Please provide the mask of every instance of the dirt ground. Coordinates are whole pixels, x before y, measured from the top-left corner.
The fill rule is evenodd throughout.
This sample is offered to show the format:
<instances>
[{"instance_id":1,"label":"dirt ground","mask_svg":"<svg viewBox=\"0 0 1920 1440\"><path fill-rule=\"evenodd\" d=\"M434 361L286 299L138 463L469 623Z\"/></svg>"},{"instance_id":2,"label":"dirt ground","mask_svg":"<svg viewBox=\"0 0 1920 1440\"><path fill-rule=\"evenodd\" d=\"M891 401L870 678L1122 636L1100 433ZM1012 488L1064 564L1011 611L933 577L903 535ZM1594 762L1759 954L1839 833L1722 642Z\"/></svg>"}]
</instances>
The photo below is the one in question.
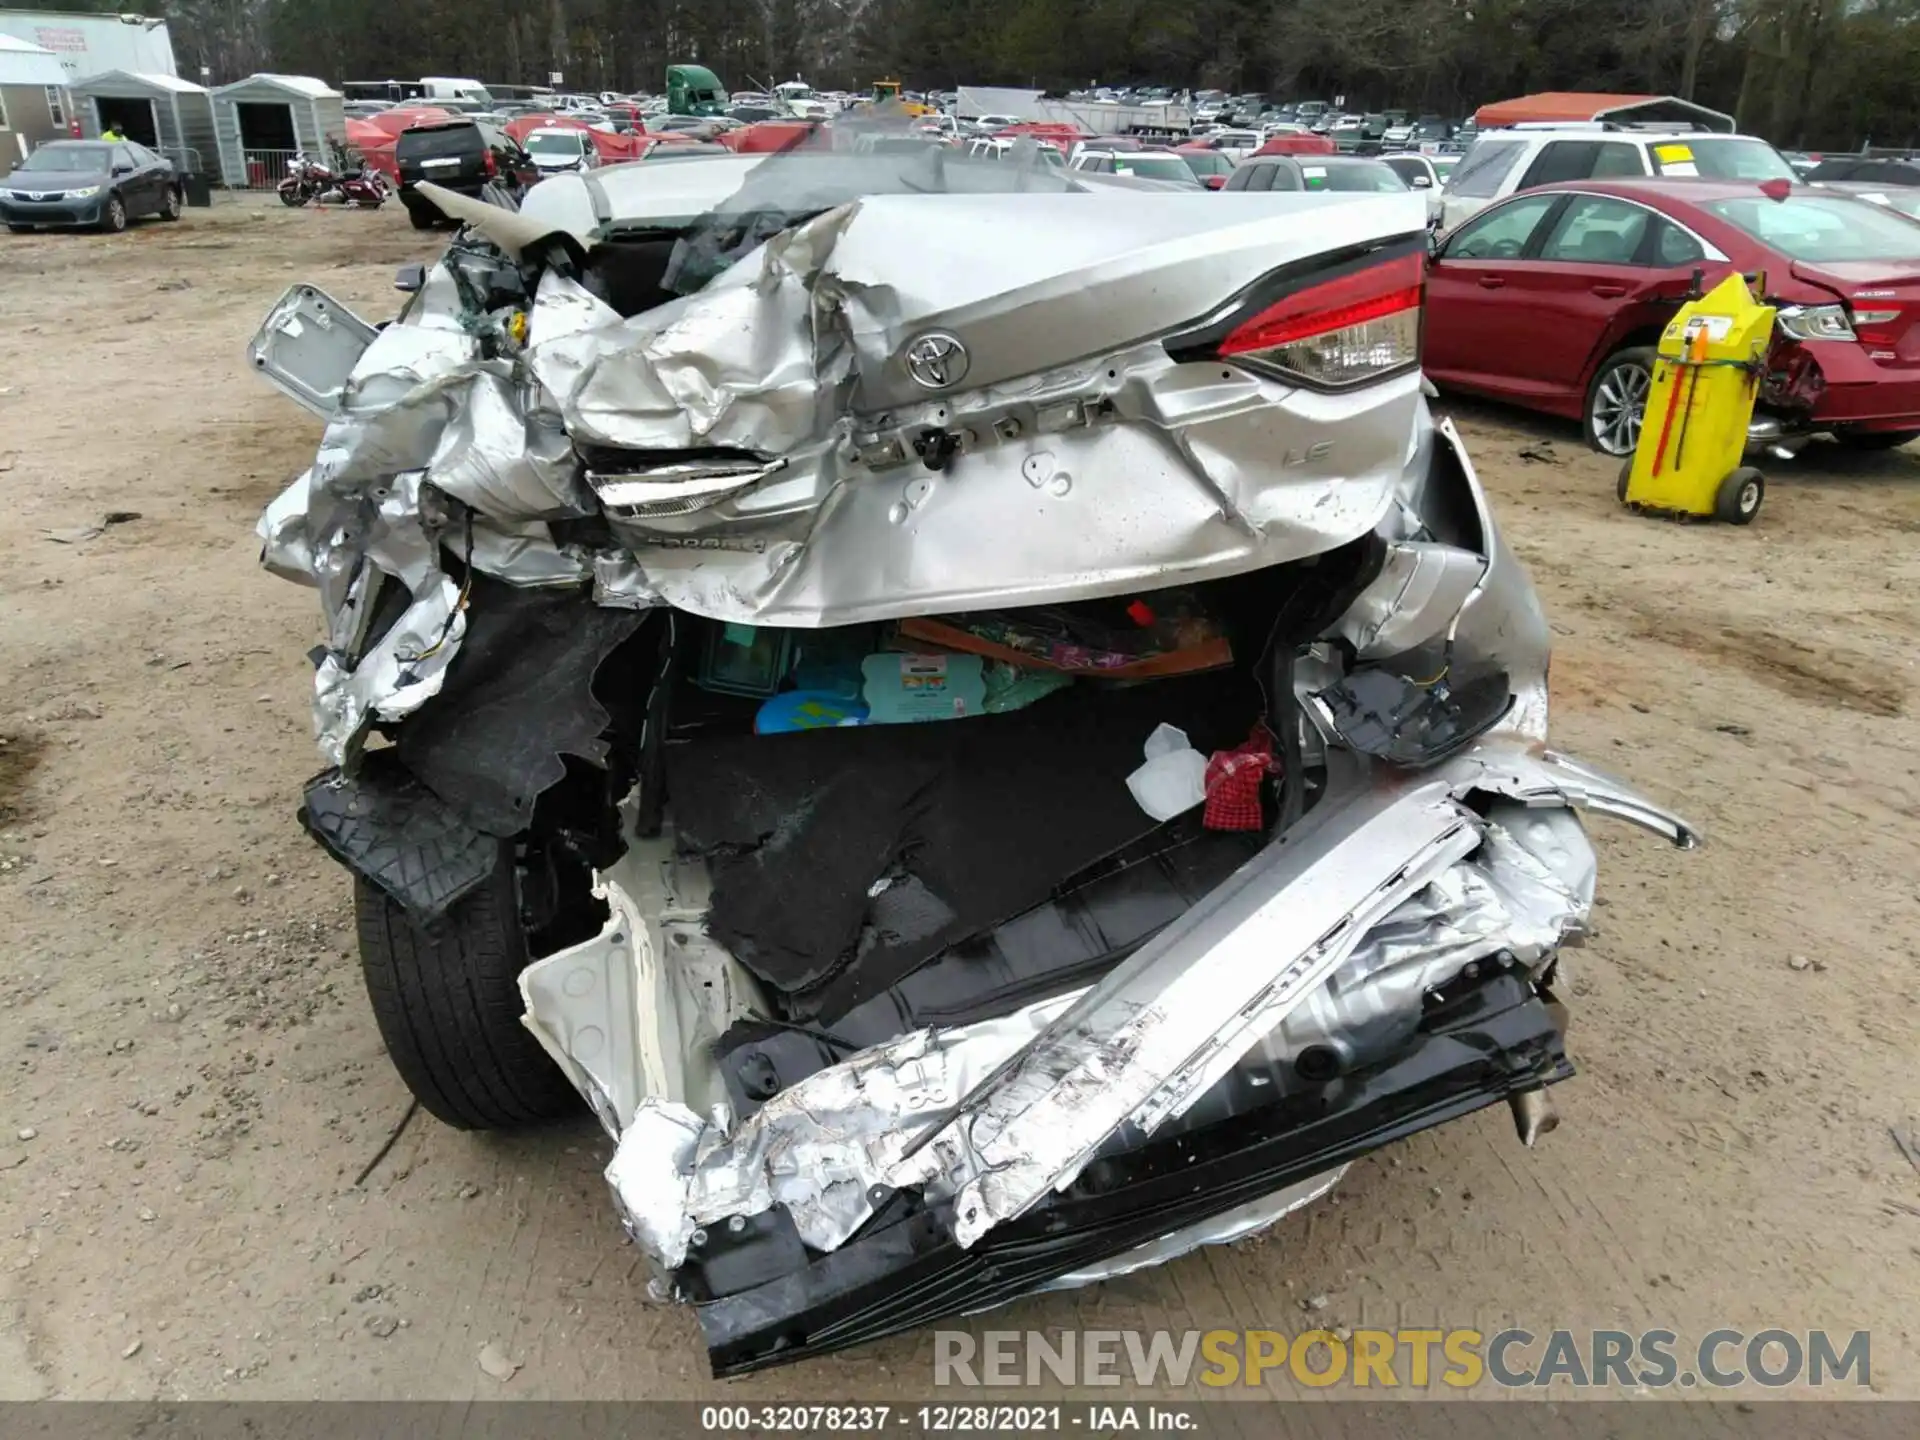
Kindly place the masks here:
<instances>
[{"instance_id":1,"label":"dirt ground","mask_svg":"<svg viewBox=\"0 0 1920 1440\"><path fill-rule=\"evenodd\" d=\"M473 1137L417 1118L363 1186L353 1184L407 1108L360 991L344 877L301 835L292 815L301 782L319 767L306 718L316 599L256 568L259 509L311 456L318 424L244 371L242 345L287 284L310 279L377 319L393 310L392 269L436 250L400 213L290 212L234 201L123 235L15 237L0 247L0 306L11 342L0 370L0 1339L0 1397L915 1397L931 1393L931 1339L914 1335L724 1387L709 1380L691 1314L649 1302L639 1253L623 1241L599 1172L611 1147L588 1118L539 1134ZM1554 1091L1564 1123L1532 1153L1518 1146L1503 1108L1393 1147L1353 1169L1336 1196L1260 1239L1085 1292L1036 1299L964 1323L975 1328L1272 1326L1347 1324L1669 1328L1694 1339L1715 1327L1870 1330L1876 1391L1920 1398L1912 1300L1920 1246L1920 1177L1888 1137L1920 1113L1915 1075L1920 931L1920 675L1920 454L1849 457L1826 445L1772 470L1765 512L1751 529L1668 525L1622 514L1607 464L1562 424L1450 405L1555 624L1555 742L1640 782L1705 828L1710 846L1690 855L1603 821L1599 936L1569 959L1576 1079ZM475 1364L489 1340L522 1368L504 1383ZM138 513L90 539L71 534L112 510Z\"/></svg>"}]
</instances>

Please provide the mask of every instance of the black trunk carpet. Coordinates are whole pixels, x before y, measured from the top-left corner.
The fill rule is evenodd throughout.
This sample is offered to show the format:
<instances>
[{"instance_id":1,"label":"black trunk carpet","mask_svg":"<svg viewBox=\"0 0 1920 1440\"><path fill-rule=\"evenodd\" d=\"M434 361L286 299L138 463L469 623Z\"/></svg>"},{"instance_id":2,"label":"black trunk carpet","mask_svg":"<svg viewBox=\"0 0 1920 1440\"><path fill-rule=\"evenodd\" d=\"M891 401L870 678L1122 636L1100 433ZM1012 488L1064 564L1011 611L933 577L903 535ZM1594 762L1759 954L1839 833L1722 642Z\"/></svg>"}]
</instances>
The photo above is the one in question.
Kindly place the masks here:
<instances>
[{"instance_id":1,"label":"black trunk carpet","mask_svg":"<svg viewBox=\"0 0 1920 1440\"><path fill-rule=\"evenodd\" d=\"M1180 726L1203 754L1243 741L1261 702L1245 674L1229 670L1114 689L1079 685L1013 714L937 722L689 740L666 748L666 789L682 849L708 857L714 885L708 928L744 965L786 995L792 1015L805 1018L839 1012L885 990L947 947L1047 900L1057 885L1155 828L1124 783L1156 723Z\"/></svg>"}]
</instances>

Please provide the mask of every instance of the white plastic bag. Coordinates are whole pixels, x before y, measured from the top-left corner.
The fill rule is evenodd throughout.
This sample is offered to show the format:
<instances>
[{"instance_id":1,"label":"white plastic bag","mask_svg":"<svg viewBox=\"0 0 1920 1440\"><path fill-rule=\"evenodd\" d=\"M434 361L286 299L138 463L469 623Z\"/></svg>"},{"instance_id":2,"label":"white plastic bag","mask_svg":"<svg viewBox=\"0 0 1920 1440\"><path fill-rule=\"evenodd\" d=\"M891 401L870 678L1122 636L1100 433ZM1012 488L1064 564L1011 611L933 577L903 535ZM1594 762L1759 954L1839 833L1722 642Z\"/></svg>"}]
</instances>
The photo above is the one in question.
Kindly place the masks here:
<instances>
[{"instance_id":1,"label":"white plastic bag","mask_svg":"<svg viewBox=\"0 0 1920 1440\"><path fill-rule=\"evenodd\" d=\"M1128 788L1138 804L1155 821L1165 821L1205 802L1204 782L1207 758L1193 748L1186 732L1162 722L1149 737L1144 746L1145 763L1127 777Z\"/></svg>"}]
</instances>

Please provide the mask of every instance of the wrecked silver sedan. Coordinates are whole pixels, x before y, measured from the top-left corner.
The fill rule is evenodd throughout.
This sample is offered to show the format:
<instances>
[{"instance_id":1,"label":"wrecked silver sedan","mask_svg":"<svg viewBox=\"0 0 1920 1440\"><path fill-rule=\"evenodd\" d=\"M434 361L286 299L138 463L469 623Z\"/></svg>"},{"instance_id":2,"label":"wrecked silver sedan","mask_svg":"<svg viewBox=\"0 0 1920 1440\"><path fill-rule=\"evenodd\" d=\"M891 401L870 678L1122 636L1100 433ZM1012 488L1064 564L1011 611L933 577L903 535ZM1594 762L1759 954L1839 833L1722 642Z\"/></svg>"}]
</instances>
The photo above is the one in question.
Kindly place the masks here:
<instances>
[{"instance_id":1,"label":"wrecked silver sedan","mask_svg":"<svg viewBox=\"0 0 1920 1440\"><path fill-rule=\"evenodd\" d=\"M266 566L319 588L327 639L316 655L314 722L327 767L306 789L302 823L353 874L367 987L393 1063L429 1112L459 1127L518 1126L587 1102L616 1142L607 1174L623 1223L656 1264L660 1291L696 1305L716 1372L741 1373L1053 1287L1087 1283L1251 1232L1325 1192L1352 1158L1503 1100L1528 1141L1553 1122L1545 1088L1571 1075L1553 982L1592 905L1596 866L1581 812L1622 818L1689 847L1689 826L1613 779L1546 748L1548 629L1527 578L1499 537L1458 434L1430 418L1418 364L1425 219L1418 196L1157 193L940 155L694 157L544 181L519 212L465 203L466 228L378 331L307 286L288 293L254 341L252 364L326 419L316 462L262 516Z\"/></svg>"}]
</instances>

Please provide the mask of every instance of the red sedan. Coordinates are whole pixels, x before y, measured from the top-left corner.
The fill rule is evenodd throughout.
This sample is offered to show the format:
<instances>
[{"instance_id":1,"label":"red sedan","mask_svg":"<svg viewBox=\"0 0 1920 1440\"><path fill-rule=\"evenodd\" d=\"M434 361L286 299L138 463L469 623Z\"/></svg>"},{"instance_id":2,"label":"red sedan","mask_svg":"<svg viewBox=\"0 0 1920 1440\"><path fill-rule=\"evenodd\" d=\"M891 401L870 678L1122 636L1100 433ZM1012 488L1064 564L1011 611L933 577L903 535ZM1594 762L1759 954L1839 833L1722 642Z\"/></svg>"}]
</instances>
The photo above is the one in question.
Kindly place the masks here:
<instances>
[{"instance_id":1,"label":"red sedan","mask_svg":"<svg viewBox=\"0 0 1920 1440\"><path fill-rule=\"evenodd\" d=\"M1428 269L1424 365L1434 383L1581 420L1590 444L1610 455L1626 455L1637 441L1657 338L1700 272L1708 289L1730 272L1765 275L1765 295L1778 309L1775 337L1755 412L1762 424L1776 420L1784 436L1823 431L1856 448L1887 449L1920 437L1920 224L1882 206L1801 185L1645 180L1561 183L1526 191L1481 211L1442 240Z\"/></svg>"}]
</instances>

